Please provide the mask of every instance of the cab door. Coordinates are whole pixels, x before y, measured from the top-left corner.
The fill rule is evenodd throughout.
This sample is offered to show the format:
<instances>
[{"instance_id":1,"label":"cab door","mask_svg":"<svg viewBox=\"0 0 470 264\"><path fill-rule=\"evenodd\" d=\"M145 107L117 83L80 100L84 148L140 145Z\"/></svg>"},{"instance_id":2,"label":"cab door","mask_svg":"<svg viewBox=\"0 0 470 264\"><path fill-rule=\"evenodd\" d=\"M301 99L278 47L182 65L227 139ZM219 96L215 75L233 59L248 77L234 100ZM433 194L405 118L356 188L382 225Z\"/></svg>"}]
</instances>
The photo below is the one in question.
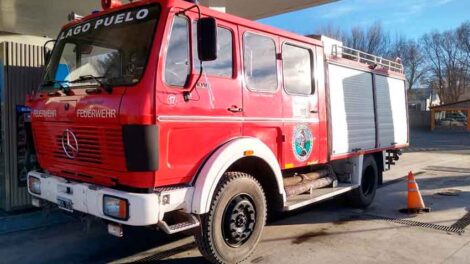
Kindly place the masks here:
<instances>
[{"instance_id":1,"label":"cab door","mask_svg":"<svg viewBox=\"0 0 470 264\"><path fill-rule=\"evenodd\" d=\"M315 88L316 84L314 77L314 64L315 58L314 47L301 43L289 40L284 40L281 47L283 86L283 101L284 109L283 113L284 119L283 134L285 135L284 148L284 169L313 165L319 163L321 158L319 121L319 112L318 93Z\"/></svg>"},{"instance_id":2,"label":"cab door","mask_svg":"<svg viewBox=\"0 0 470 264\"><path fill-rule=\"evenodd\" d=\"M204 70L200 78L200 64L197 58L196 35L196 23L197 15L189 12L185 15L175 15L179 10L175 10L165 33L168 37L164 44L159 65L160 77L157 81L157 94L156 103L157 119L160 132L160 164L156 181L157 186L178 184L190 182L205 159L219 146L241 135L242 101L241 85L237 75L236 55L237 44L234 40L237 33L237 27L218 19L218 57L216 61L203 62ZM189 77L199 80L187 101L184 100L184 92L190 91L190 87L185 87Z\"/></svg>"},{"instance_id":3,"label":"cab door","mask_svg":"<svg viewBox=\"0 0 470 264\"><path fill-rule=\"evenodd\" d=\"M279 75L280 62L278 58L279 44L279 37L267 33L245 28L240 28L240 39L242 42L244 82L243 95L243 104L244 122L242 127L244 136L254 137L259 139L271 149L278 159L279 164L282 162L282 104L281 79Z\"/></svg>"}]
</instances>

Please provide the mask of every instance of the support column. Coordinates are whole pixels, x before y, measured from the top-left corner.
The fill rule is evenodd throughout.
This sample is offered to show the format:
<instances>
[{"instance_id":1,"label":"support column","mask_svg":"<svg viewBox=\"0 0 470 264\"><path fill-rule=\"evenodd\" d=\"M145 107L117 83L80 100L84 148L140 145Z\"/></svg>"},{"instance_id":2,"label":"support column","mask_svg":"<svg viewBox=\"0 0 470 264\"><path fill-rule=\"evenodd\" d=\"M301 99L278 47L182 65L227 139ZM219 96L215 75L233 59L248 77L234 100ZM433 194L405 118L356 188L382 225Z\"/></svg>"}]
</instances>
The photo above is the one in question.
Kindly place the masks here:
<instances>
[{"instance_id":1,"label":"support column","mask_svg":"<svg viewBox=\"0 0 470 264\"><path fill-rule=\"evenodd\" d=\"M430 127L432 132L435 128L435 110L433 109L431 109L431 119L430 117L431 122Z\"/></svg>"}]
</instances>

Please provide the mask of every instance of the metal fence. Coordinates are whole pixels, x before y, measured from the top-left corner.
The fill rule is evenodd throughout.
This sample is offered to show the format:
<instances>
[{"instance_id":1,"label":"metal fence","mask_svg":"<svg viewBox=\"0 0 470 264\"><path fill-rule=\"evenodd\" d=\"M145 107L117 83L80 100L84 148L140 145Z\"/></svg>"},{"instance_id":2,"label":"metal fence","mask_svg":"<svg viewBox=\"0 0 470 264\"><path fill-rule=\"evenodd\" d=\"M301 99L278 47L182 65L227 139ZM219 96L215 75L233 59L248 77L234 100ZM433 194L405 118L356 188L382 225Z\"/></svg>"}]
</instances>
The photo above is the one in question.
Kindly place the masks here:
<instances>
[{"instance_id":1,"label":"metal fence","mask_svg":"<svg viewBox=\"0 0 470 264\"><path fill-rule=\"evenodd\" d=\"M16 106L25 104L26 95L32 90L37 88L41 81L44 67L44 56L42 47L32 45L10 42L1 42L0 47L0 103L1 101L0 113L0 209L7 211L22 209L30 205L30 198L26 188L26 172L21 165L24 161L26 153L25 131L23 130L24 120L17 113Z\"/></svg>"}]
</instances>

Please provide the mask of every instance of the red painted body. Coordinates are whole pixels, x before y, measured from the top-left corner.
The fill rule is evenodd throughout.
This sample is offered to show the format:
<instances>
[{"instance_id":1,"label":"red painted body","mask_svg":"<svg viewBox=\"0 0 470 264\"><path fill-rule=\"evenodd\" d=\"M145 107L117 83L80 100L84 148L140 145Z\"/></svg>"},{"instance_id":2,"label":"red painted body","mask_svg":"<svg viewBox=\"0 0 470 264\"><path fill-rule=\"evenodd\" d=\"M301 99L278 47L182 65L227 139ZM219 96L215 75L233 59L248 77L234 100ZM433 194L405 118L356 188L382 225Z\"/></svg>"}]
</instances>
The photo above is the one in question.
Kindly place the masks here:
<instances>
[{"instance_id":1,"label":"red painted body","mask_svg":"<svg viewBox=\"0 0 470 264\"><path fill-rule=\"evenodd\" d=\"M183 101L184 89L167 86L163 80L163 74L171 26L175 13L192 5L180 0L157 1L145 0L96 13L66 25L63 29L107 13L152 3L159 3L162 9L148 61L143 77L135 86L115 87L112 94L87 94L84 89L73 89L73 95L53 97L44 92L36 94L29 103L37 114L33 114L33 129L38 157L41 167L58 176L108 186L125 186L139 188L149 188L190 183L205 160L215 149L234 138L245 136L255 137L263 141L275 154L282 169L294 168L327 163L330 159L328 152L328 136L324 52L320 41L276 29L240 18L201 7L203 16L216 17L218 25L230 30L233 36L233 73L232 78L209 76L201 78L198 87L210 84L214 99L212 107L208 88L197 88L198 100ZM284 90L282 84L282 60L278 57L278 87L275 92L263 93L250 91L246 86L243 75L242 35L247 31L272 37L276 42L277 53L281 53L282 43L287 42L311 49L314 55L315 75L315 94L295 99ZM151 172L130 172L126 170L121 127L126 124L157 124L159 131L159 169ZM312 153L307 161L301 163L294 157L291 140L296 120L292 108L297 100L305 100L311 112L308 124L315 139ZM65 129L73 129L86 152L81 158L74 160L67 159L62 152L59 139ZM80 109L114 109L118 112L116 118L98 119L77 117L76 112ZM190 11L187 15L194 21L197 17L197 13ZM226 111L230 107L243 108L241 112ZM49 116L44 110L56 110L56 116ZM192 76L197 76L198 72L192 64ZM65 103L70 105L68 111L63 110Z\"/></svg>"}]
</instances>

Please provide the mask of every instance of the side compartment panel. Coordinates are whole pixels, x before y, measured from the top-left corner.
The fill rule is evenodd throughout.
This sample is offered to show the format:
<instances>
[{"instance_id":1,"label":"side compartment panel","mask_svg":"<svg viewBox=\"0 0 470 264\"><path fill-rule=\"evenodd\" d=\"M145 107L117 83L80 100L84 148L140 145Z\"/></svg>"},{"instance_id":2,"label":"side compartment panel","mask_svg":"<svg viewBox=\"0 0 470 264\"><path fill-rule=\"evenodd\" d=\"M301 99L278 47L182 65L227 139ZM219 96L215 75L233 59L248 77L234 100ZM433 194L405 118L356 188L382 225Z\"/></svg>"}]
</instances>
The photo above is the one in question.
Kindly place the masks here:
<instances>
[{"instance_id":1,"label":"side compartment panel","mask_svg":"<svg viewBox=\"0 0 470 264\"><path fill-rule=\"evenodd\" d=\"M386 147L395 145L408 144L407 112L406 114L406 108L405 83L403 80L377 75L375 79L376 83L378 124L379 136L379 147Z\"/></svg>"},{"instance_id":2,"label":"side compartment panel","mask_svg":"<svg viewBox=\"0 0 470 264\"><path fill-rule=\"evenodd\" d=\"M330 89L329 94L330 110L332 138L332 155L345 154L362 150L366 150L375 148L375 129L374 108L372 80L372 74L353 69L332 64L329 64L329 77Z\"/></svg>"}]
</instances>

